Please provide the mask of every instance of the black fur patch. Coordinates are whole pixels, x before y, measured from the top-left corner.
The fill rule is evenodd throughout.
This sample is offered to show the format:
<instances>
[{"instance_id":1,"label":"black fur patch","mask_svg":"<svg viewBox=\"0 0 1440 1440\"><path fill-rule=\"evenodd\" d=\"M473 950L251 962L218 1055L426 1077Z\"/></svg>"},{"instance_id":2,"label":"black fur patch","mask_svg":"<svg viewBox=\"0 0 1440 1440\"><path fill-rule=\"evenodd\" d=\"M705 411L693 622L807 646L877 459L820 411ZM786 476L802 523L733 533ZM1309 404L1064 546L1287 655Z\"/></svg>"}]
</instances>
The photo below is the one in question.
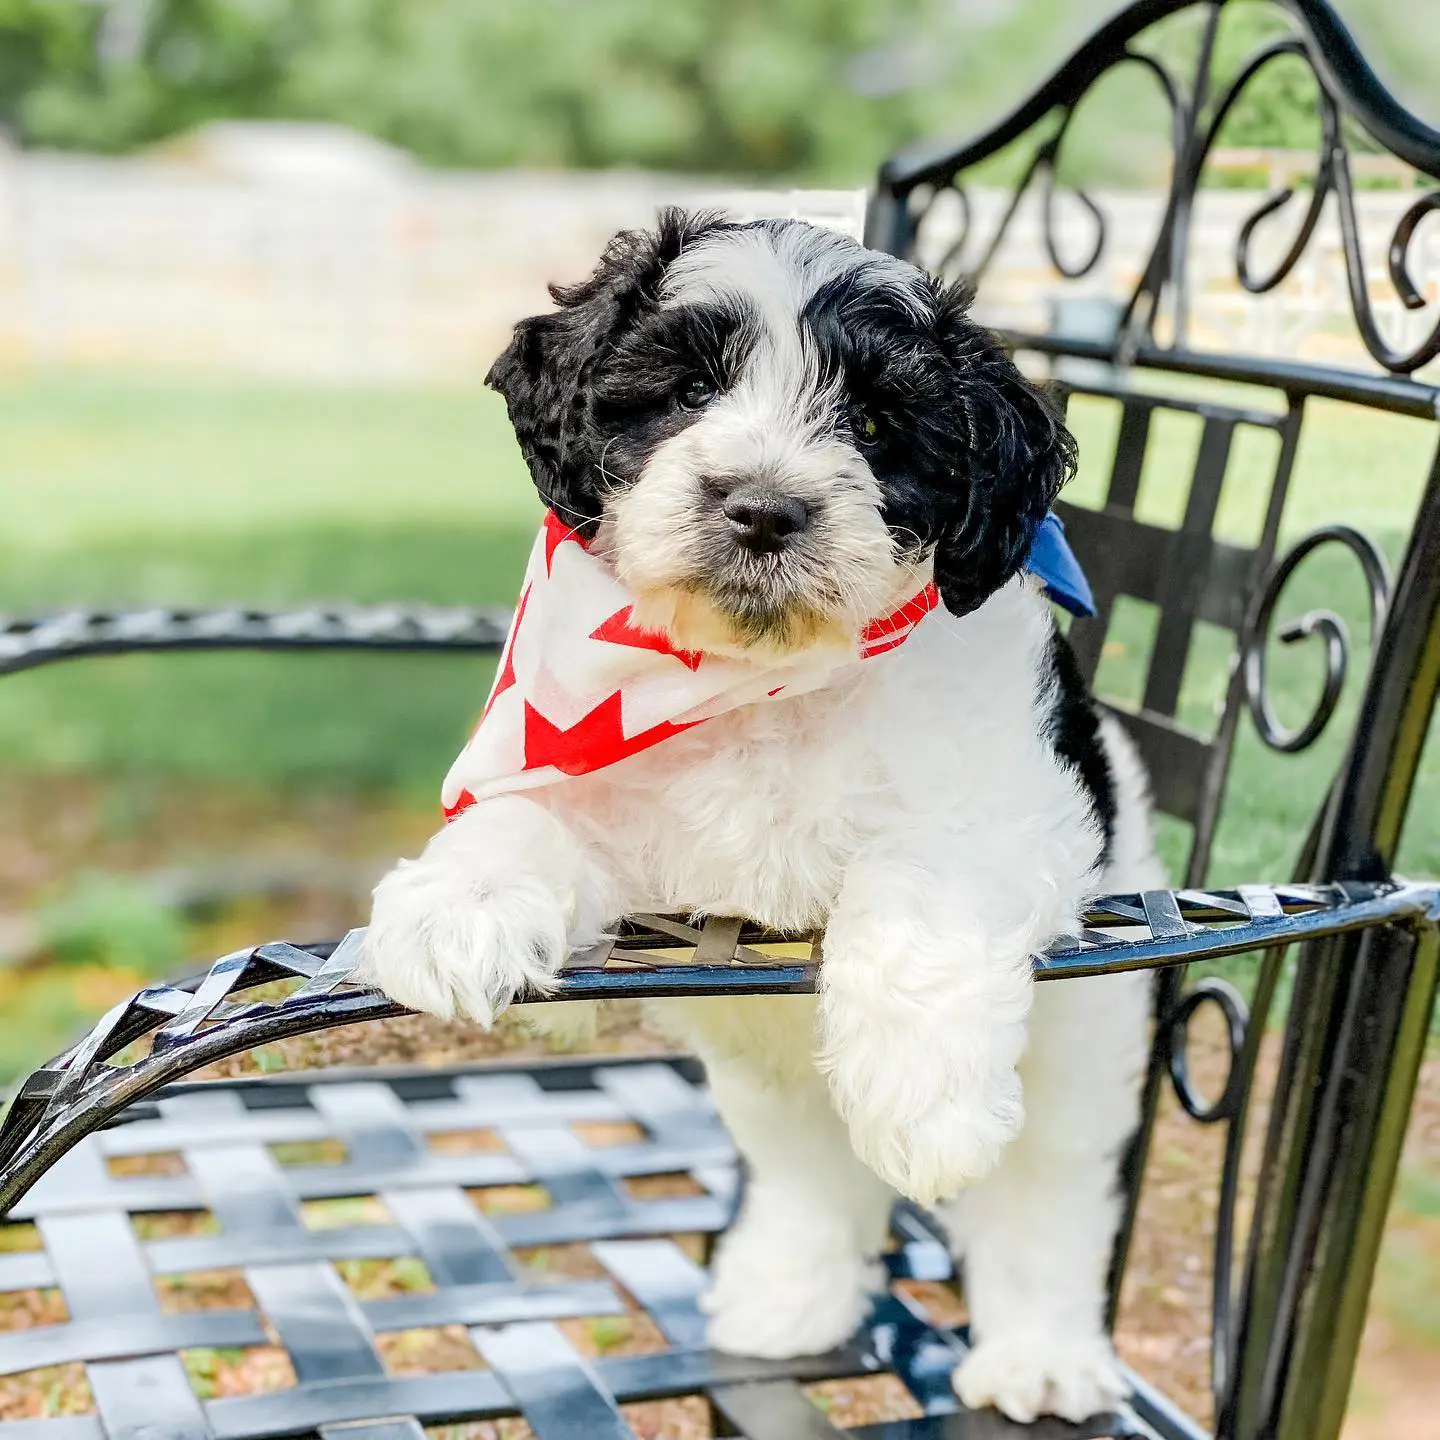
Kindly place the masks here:
<instances>
[{"instance_id":1,"label":"black fur patch","mask_svg":"<svg viewBox=\"0 0 1440 1440\"><path fill-rule=\"evenodd\" d=\"M864 454L883 491L882 516L904 551L933 555L935 579L944 604L955 616L971 612L1018 572L1050 503L1074 467L1074 443L1049 398L1025 380L993 335L969 319L970 293L914 272L902 278L875 269L857 245L854 270L819 288L798 320L824 375L843 377L845 398L830 421ZM656 447L694 422L700 412L677 403L677 389L689 376L705 376L722 392L742 366L761 324L739 296L731 303L659 308L657 297L666 269L689 245L716 232L755 228L777 236L800 221L766 221L747 226L672 209L662 213L654 233L624 232L611 242L593 276L577 286L553 289L559 310L522 321L487 380L505 396L518 441L544 502L584 534L594 533L609 489L636 480ZM858 436L852 426L861 413L876 433Z\"/></svg>"},{"instance_id":2,"label":"black fur patch","mask_svg":"<svg viewBox=\"0 0 1440 1440\"><path fill-rule=\"evenodd\" d=\"M598 371L623 339L642 318L658 313L657 291L666 269L696 238L731 225L709 214L690 215L674 207L661 212L654 232L621 232L609 243L593 275L572 287L550 287L558 310L518 322L511 342L489 371L485 382L503 395L520 448L544 503L586 535L593 533L600 520L605 483L600 467L605 438L595 412Z\"/></svg>"},{"instance_id":3,"label":"black fur patch","mask_svg":"<svg viewBox=\"0 0 1440 1440\"><path fill-rule=\"evenodd\" d=\"M977 607L1019 571L1045 513L1074 468L1076 447L1052 401L1023 377L993 335L968 318L970 292L917 276L931 320L920 322L903 294L846 276L818 290L802 316L825 373L843 373L850 402L878 424L874 443L860 447L883 490L885 521L906 550L934 552L936 582L948 610L962 616Z\"/></svg>"},{"instance_id":4,"label":"black fur patch","mask_svg":"<svg viewBox=\"0 0 1440 1440\"><path fill-rule=\"evenodd\" d=\"M1098 713L1067 640L1057 630L1053 630L1049 652L1050 669L1055 679L1054 705L1046 722L1046 733L1058 757L1077 772L1105 838L1100 862L1101 866L1109 860L1118 805L1108 757L1101 739Z\"/></svg>"},{"instance_id":5,"label":"black fur patch","mask_svg":"<svg viewBox=\"0 0 1440 1440\"><path fill-rule=\"evenodd\" d=\"M637 320L613 345L605 365L596 372L592 411L601 445L605 487L632 482L639 476L655 448L701 418L704 410L685 410L677 395L687 378L700 377L720 392L732 385L756 336L757 317L737 306L689 305L652 311Z\"/></svg>"}]
</instances>

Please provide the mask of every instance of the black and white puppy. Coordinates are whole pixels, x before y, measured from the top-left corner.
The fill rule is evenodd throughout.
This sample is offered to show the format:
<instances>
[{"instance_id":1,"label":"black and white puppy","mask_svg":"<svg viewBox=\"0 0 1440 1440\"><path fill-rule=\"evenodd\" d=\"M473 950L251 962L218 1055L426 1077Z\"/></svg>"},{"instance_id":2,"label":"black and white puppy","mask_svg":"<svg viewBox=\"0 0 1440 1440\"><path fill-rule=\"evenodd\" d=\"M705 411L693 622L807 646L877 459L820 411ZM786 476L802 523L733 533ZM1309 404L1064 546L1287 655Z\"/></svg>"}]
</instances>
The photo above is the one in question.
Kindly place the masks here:
<instances>
[{"instance_id":1,"label":"black and white puppy","mask_svg":"<svg viewBox=\"0 0 1440 1440\"><path fill-rule=\"evenodd\" d=\"M847 642L933 579L944 605L894 651L850 668L838 682L786 701L742 707L594 775L475 804L378 886L366 953L370 973L393 998L423 1010L487 1022L524 987L543 987L569 946L592 944L619 913L687 910L744 916L781 928L825 927L819 996L663 1003L656 1015L705 1060L719 1109L751 1167L743 1214L720 1248L707 1304L715 1347L765 1357L822 1351L848 1338L865 1313L894 1192L938 1209L962 1258L976 1344L955 1377L961 1399L1027 1420L1044 1411L1076 1419L1108 1408L1124 1391L1103 1325L1104 1279L1117 1222L1119 1155L1136 1124L1149 988L1139 975L1033 986L1031 958L1074 926L1089 895L1164 885L1153 849L1144 775L1119 730L1091 709L1038 584L1020 571L1037 526L1072 467L1074 445L1057 412L967 313L968 298L907 264L798 221L739 223L667 211L653 232L619 235L587 282L555 291L556 311L523 321L492 373L544 502L586 536L634 597L637 619L689 650L758 657Z\"/></svg>"}]
</instances>

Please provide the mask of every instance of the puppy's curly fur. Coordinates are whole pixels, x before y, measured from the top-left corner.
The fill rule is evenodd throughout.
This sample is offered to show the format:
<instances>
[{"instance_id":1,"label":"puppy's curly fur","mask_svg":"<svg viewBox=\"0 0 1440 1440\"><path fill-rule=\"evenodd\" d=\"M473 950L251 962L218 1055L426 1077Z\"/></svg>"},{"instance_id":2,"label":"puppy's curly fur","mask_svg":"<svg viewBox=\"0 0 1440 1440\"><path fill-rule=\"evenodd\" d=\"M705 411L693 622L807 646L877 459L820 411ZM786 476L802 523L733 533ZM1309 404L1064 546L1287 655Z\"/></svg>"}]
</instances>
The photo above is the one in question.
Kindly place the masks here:
<instances>
[{"instance_id":1,"label":"puppy's curly fur","mask_svg":"<svg viewBox=\"0 0 1440 1440\"><path fill-rule=\"evenodd\" d=\"M492 373L542 498L585 535L635 596L637 617L686 647L743 655L847 642L933 578L944 604L905 644L810 695L734 711L594 775L473 806L377 888L366 963L388 994L420 1009L487 1022L524 987L542 990L569 946L592 942L620 912L683 909L747 916L777 927L826 927L819 996L664 1003L656 1014L706 1060L717 1103L751 1167L744 1211L720 1250L708 1308L716 1347L769 1357L822 1350L843 1341L863 1317L893 1193L938 1207L962 1256L976 1344L955 1377L961 1398L1027 1420L1046 1410L1075 1420L1113 1405L1124 1390L1103 1326L1104 1278L1118 1217L1119 1158L1134 1127L1147 1037L1148 986L1138 975L1033 987L1031 957L1075 926L1089 894L1160 886L1143 773L1119 729L1094 711L1037 585L1019 573L1037 526L1073 465L1073 443L1056 410L968 315L969 297L898 261L797 221L743 224L667 211L653 232L618 236L586 283L556 292L557 310L522 322Z\"/></svg>"}]
</instances>

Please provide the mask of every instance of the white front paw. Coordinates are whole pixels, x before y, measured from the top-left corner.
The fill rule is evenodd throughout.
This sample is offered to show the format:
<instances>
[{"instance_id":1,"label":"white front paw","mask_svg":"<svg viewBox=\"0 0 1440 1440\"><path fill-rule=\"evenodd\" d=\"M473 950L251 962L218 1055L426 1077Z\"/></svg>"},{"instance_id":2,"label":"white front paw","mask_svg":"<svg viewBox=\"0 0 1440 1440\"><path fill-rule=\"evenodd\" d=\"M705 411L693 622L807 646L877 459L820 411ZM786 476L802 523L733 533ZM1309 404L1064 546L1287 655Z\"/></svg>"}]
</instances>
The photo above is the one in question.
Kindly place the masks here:
<instances>
[{"instance_id":1,"label":"white front paw","mask_svg":"<svg viewBox=\"0 0 1440 1440\"><path fill-rule=\"evenodd\" d=\"M514 884L482 887L450 857L403 861L376 886L371 920L362 949L361 975L398 1003L448 1019L469 1018L487 1027L519 994L544 994L567 951L567 916L561 900L531 878L517 875Z\"/></svg>"},{"instance_id":2,"label":"white front paw","mask_svg":"<svg viewBox=\"0 0 1440 1440\"><path fill-rule=\"evenodd\" d=\"M861 1160L892 1188L925 1207L953 1197L991 1172L1022 1126L1024 1113L1020 1082L1014 1070L1001 1071L974 1089L936 1097L932 1103L923 1103L919 1096L891 1097L889 1088L842 1062L830 1068L832 1092L847 1123L853 1148Z\"/></svg>"},{"instance_id":3,"label":"white front paw","mask_svg":"<svg viewBox=\"0 0 1440 1440\"><path fill-rule=\"evenodd\" d=\"M917 922L885 892L862 896L847 915L832 918L821 972L819 1061L857 1156L891 1187L923 1206L951 1198L992 1171L1022 1126L1024 1111L1017 1066L1023 1052L1033 987L1029 958L1013 936L997 939L956 926L951 933Z\"/></svg>"},{"instance_id":4,"label":"white front paw","mask_svg":"<svg viewBox=\"0 0 1440 1440\"><path fill-rule=\"evenodd\" d=\"M1043 1413L1076 1422L1114 1411L1130 1392L1110 1344L1103 1336L1062 1337L1019 1330L980 1341L959 1365L952 1380L957 1394L966 1407L977 1410L992 1406L1017 1422L1030 1423Z\"/></svg>"}]
</instances>

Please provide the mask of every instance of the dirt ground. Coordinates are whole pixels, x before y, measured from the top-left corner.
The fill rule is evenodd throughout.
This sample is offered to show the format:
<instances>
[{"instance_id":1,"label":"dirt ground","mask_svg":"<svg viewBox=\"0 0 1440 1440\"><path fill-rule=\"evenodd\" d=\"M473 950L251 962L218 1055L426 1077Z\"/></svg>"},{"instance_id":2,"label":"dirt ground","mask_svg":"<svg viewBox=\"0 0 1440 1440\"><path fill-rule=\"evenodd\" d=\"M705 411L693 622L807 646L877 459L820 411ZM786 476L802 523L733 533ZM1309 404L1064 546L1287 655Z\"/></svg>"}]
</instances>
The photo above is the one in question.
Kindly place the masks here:
<instances>
[{"instance_id":1,"label":"dirt ground","mask_svg":"<svg viewBox=\"0 0 1440 1440\"><path fill-rule=\"evenodd\" d=\"M1201 1420L1210 1422L1209 1369L1210 1302L1216 1185L1224 1143L1223 1127L1195 1125L1166 1091L1153 1141L1140 1213L1122 1296L1116 1343L1124 1359ZM1440 1180L1440 1056L1432 1056L1423 1067L1402 1163L1401 1180L1392 1205L1345 1430L1345 1440L1440 1440L1440 1209L1422 1200ZM1253 1195L1279 1052L1278 1036L1269 1035L1262 1048L1257 1076L1257 1102L1247 1129L1239 1215L1242 1235ZM1218 1028L1206 1031L1197 1019L1197 1042L1191 1050L1192 1070L1204 1094L1217 1094L1223 1082L1225 1060Z\"/></svg>"},{"instance_id":2,"label":"dirt ground","mask_svg":"<svg viewBox=\"0 0 1440 1440\"><path fill-rule=\"evenodd\" d=\"M232 798L190 797L184 812L163 806L138 825L111 825L91 792L78 785L57 797L53 782L44 793L0 789L0 920L87 865L124 869L196 862L199 835L243 835L248 856L323 851L365 877L376 857L411 849L430 825L429 815L370 811L344 801L323 802L278 819L271 807ZM1123 1293L1117 1343L1124 1358L1197 1417L1208 1422L1208 1331L1214 1192L1223 1140L1220 1127L1197 1127L1167 1094L1154 1140L1142 1209ZM1440 1440L1440 1058L1437 1054L1425 1065L1364 1339L1344 1440ZM492 1034L417 1017L291 1041L216 1067L215 1074L392 1062L438 1065L505 1055L544 1054L552 1047L507 1018ZM281 933L300 939L336 933L358 918L355 894L301 888L278 901L227 901L190 925L193 953L210 956ZM193 1351L185 1358L198 1394L212 1397L294 1384L284 1352L267 1347L246 1352ZM82 1413L91 1405L80 1366L0 1380L0 1421ZM815 1387L811 1398L837 1426L848 1427L907 1414L907 1398L893 1382L846 1382ZM416 1373L482 1363L459 1328L454 1332L413 1332L387 1340L386 1367ZM634 1308L631 1315L565 1323L572 1343L588 1354L639 1354L661 1342ZM710 1433L703 1407L689 1401L627 1407L640 1440L699 1440ZM164 1288L166 1308L189 1309L249 1303L241 1276L223 1273ZM592 1048L605 1054L664 1051L667 1042L642 1027L635 1010L611 1010ZM0 1293L0 1332L63 1320L63 1302L54 1291ZM356 1262L343 1277L359 1295L395 1293L412 1284L401 1262ZM592 1274L596 1262L583 1247L544 1247L528 1259L539 1274ZM1191 1062L1203 1090L1218 1090L1225 1064L1220 1034L1199 1029ZM96 1011L134 987L134 977L95 969L78 977ZM529 1433L518 1420L443 1429L444 1440L521 1440ZM913 1286L914 1294L942 1324L963 1317L963 1302L943 1286ZM1241 1206L1253 1191L1265 1106L1251 1120ZM483 1197L488 1206L523 1208L535 1200L524 1186ZM0 1228L0 1248L28 1248L39 1241L29 1226ZM1273 1084L1278 1047L1272 1035L1261 1052L1261 1095ZM25 976L0 972L0 988L24 986ZM696 1237L681 1241L698 1256Z\"/></svg>"}]
</instances>

